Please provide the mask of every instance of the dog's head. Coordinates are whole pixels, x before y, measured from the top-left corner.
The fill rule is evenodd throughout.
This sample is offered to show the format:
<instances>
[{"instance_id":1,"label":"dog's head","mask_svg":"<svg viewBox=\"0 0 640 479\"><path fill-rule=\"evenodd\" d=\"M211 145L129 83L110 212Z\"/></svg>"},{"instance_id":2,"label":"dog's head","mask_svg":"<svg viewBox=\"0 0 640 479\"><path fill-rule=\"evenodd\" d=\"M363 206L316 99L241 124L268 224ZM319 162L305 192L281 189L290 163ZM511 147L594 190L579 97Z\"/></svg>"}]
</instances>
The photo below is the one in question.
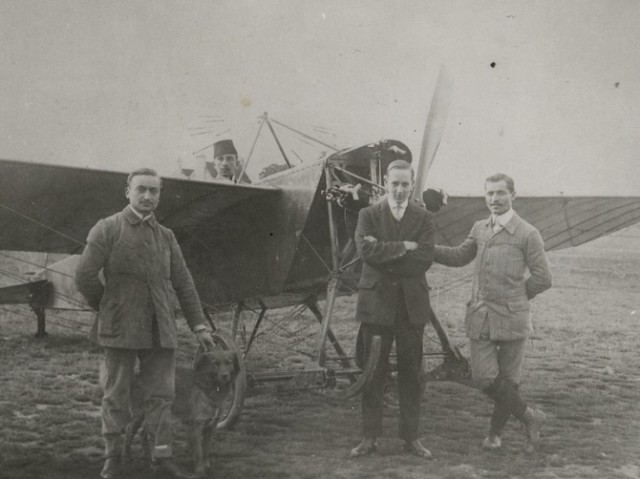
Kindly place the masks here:
<instances>
[{"instance_id":1,"label":"dog's head","mask_svg":"<svg viewBox=\"0 0 640 479\"><path fill-rule=\"evenodd\" d=\"M213 391L228 385L234 381L239 371L239 364L237 356L235 352L218 348L207 352L199 352L196 357L194 363L194 372L197 385L205 391Z\"/></svg>"}]
</instances>

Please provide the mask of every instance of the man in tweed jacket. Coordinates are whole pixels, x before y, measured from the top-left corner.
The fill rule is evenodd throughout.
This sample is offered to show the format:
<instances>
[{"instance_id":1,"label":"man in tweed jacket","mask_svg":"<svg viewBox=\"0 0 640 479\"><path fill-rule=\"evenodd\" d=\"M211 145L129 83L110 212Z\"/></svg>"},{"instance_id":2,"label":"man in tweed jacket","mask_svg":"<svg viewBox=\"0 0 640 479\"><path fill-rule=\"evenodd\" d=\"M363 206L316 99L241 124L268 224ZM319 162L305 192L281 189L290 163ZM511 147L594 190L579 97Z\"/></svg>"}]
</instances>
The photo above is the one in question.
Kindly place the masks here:
<instances>
[{"instance_id":1,"label":"man in tweed jacket","mask_svg":"<svg viewBox=\"0 0 640 479\"><path fill-rule=\"evenodd\" d=\"M463 266L475 259L472 297L467 306L465 325L470 342L472 376L476 385L485 392L495 403L488 436L482 444L485 449L501 448L501 432L511 415L522 421L527 429L528 441L527 450L533 450L539 438L539 429L545 417L542 412L527 405L520 396L518 390L521 377L526 340L532 331L529 300L551 287L551 275L545 254L543 241L538 231L513 211L512 203L516 196L513 180L505 174L495 174L485 181L485 199L492 216L475 223L467 239L457 247L435 246L435 262L449 266Z\"/></svg>"}]
</instances>

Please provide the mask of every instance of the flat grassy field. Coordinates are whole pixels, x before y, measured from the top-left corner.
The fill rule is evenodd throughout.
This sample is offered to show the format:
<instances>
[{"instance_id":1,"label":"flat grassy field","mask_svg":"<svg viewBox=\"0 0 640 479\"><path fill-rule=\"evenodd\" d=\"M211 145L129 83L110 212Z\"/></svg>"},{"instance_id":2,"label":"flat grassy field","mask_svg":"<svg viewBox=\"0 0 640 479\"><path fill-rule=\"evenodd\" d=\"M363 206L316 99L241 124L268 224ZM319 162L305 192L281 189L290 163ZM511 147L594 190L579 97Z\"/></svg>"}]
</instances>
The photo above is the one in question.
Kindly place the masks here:
<instances>
[{"instance_id":1,"label":"flat grassy field","mask_svg":"<svg viewBox=\"0 0 640 479\"><path fill-rule=\"evenodd\" d=\"M429 383L423 396L422 439L435 457L430 462L402 454L402 443L396 438L398 410L390 404L385 413L385 432L376 455L355 461L347 458L348 450L359 442L360 420L359 398L340 400L323 389L264 393L248 397L240 421L233 430L218 433L215 448L216 471L210 477L218 479L281 478L421 478L640 478L640 227L634 227L583 246L550 253L555 287L534 300L533 313L536 333L529 345L522 388L524 397L541 407L549 417L538 452L524 454L524 432L513 418L506 430L501 452L484 452L480 446L487 429L491 405L480 392L454 383ZM100 351L85 338L92 316L85 313L50 312L47 325L49 336L43 340L34 340L35 320L28 307L3 307L0 316L0 478L97 478L102 464L102 443L100 435L98 368ZM293 308L268 315L247 360L251 373L273 368L299 368L311 362L319 328L309 311ZM455 343L465 352L462 318L464 304L470 293L469 268L453 270L435 266L429 273L434 309ZM353 322L354 296L339 299L333 327L347 350L352 351L356 328ZM180 363L187 363L193 354L194 340L183 324L181 335ZM188 466L183 426L175 423L178 461ZM128 477L151 477L135 447L136 458ZM437 350L432 330L424 341L428 349ZM248 335L256 316L247 312L244 319ZM228 328L228 317L217 317L219 327Z\"/></svg>"}]
</instances>

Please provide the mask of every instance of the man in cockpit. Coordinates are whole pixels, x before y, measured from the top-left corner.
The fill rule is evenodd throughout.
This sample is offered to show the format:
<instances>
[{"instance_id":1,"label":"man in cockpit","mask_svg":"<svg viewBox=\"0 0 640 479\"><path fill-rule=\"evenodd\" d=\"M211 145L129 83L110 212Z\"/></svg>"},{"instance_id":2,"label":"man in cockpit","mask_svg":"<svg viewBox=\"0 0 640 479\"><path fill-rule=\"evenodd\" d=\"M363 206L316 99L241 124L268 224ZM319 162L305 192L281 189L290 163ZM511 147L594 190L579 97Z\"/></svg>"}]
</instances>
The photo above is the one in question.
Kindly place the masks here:
<instances>
[{"instance_id":1,"label":"man in cockpit","mask_svg":"<svg viewBox=\"0 0 640 479\"><path fill-rule=\"evenodd\" d=\"M213 166L215 173L215 178L219 181L230 182L235 183L239 174L240 176L240 164L238 160L238 153L231 139L225 139L214 143L214 157Z\"/></svg>"}]
</instances>

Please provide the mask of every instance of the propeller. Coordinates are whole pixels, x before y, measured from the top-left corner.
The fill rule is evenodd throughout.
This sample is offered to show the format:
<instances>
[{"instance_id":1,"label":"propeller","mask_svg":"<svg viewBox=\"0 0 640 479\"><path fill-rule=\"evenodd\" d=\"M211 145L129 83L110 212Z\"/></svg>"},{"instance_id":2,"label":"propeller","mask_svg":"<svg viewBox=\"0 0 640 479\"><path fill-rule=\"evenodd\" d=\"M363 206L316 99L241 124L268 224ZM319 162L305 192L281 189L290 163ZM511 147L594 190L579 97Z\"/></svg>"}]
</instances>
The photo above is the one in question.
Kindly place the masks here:
<instances>
[{"instance_id":1,"label":"propeller","mask_svg":"<svg viewBox=\"0 0 640 479\"><path fill-rule=\"evenodd\" d=\"M443 134L450 105L453 89L453 79L451 75L445 67L441 65L428 114L423 136L416 174L416 182L410 199L415 200L422 201L422 193L425 188L428 172L435 158Z\"/></svg>"}]
</instances>

